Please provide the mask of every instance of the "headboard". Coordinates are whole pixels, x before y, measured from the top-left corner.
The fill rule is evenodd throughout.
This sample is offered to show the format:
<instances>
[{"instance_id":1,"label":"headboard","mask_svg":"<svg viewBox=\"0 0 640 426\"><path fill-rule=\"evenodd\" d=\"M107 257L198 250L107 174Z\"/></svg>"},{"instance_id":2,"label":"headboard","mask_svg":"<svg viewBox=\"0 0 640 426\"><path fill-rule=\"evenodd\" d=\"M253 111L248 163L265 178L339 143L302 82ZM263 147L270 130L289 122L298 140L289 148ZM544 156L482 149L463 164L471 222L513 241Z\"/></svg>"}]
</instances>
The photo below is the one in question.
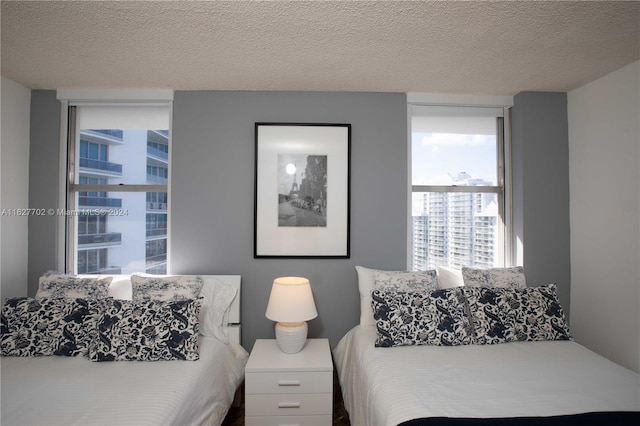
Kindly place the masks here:
<instances>
[{"instance_id":1,"label":"headboard","mask_svg":"<svg viewBox=\"0 0 640 426\"><path fill-rule=\"evenodd\" d=\"M227 324L225 331L227 332L229 339L241 344L241 324L240 307L241 279L241 275L198 275L203 278L211 277L225 284L235 287L237 291L236 295L230 306ZM116 298L130 300L132 295L130 275L99 275L103 277L113 277L109 287L109 295ZM187 275L171 274L169 275L157 275L158 277L177 276L198 276L196 275ZM78 275L95 279L96 275ZM207 285L207 280L204 280L204 285Z\"/></svg>"}]
</instances>

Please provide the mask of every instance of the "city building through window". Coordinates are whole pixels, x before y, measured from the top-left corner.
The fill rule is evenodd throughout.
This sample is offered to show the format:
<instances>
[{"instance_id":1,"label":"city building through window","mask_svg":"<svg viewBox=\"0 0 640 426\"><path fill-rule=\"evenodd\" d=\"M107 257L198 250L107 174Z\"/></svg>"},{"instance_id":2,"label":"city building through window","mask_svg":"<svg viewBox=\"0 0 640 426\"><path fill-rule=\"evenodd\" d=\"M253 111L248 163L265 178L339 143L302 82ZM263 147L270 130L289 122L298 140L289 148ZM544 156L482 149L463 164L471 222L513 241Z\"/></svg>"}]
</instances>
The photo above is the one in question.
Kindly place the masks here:
<instances>
[{"instance_id":1,"label":"city building through window","mask_svg":"<svg viewBox=\"0 0 640 426\"><path fill-rule=\"evenodd\" d=\"M496 267L505 265L505 188L504 121L502 108L487 108L412 106L411 121L411 269L416 270L426 270L441 266L459 268L463 266L480 267Z\"/></svg>"},{"instance_id":2,"label":"city building through window","mask_svg":"<svg viewBox=\"0 0 640 426\"><path fill-rule=\"evenodd\" d=\"M167 274L168 225L169 133L170 105L129 105L104 103L99 105L69 105L68 177L66 233L67 271L84 274L128 274L134 272Z\"/></svg>"}]
</instances>

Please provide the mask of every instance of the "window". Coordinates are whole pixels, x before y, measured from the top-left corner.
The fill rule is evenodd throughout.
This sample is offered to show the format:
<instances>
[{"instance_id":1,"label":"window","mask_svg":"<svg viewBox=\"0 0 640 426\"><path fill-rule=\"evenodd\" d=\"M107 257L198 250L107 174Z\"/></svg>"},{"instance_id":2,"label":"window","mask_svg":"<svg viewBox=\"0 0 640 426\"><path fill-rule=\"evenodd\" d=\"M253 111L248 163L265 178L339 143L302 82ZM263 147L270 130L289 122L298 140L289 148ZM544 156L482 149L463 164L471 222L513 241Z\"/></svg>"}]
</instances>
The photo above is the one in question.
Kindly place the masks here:
<instances>
[{"instance_id":1,"label":"window","mask_svg":"<svg viewBox=\"0 0 640 426\"><path fill-rule=\"evenodd\" d=\"M159 236L166 236L167 230L167 218L166 214L160 213L147 213L146 218L146 233L147 237Z\"/></svg>"},{"instance_id":2,"label":"window","mask_svg":"<svg viewBox=\"0 0 640 426\"><path fill-rule=\"evenodd\" d=\"M72 273L95 274L128 274L134 272L167 273L168 222L169 132L170 104L147 104L99 103L86 104L69 102L68 115L68 173L66 223L66 270Z\"/></svg>"},{"instance_id":3,"label":"window","mask_svg":"<svg viewBox=\"0 0 640 426\"><path fill-rule=\"evenodd\" d=\"M120 271L114 270L110 270L107 265L107 255L108 257L107 249L97 249L79 250L78 255L77 274L116 274Z\"/></svg>"},{"instance_id":4,"label":"window","mask_svg":"<svg viewBox=\"0 0 640 426\"><path fill-rule=\"evenodd\" d=\"M108 214L94 213L90 211L84 211L79 214L78 219L78 235L97 235L106 233L107 225Z\"/></svg>"},{"instance_id":5,"label":"window","mask_svg":"<svg viewBox=\"0 0 640 426\"><path fill-rule=\"evenodd\" d=\"M167 251L166 238L158 238L160 239L149 240L146 242L145 249L145 255L146 259L145 268L148 273L162 274L166 273L166 253Z\"/></svg>"},{"instance_id":6,"label":"window","mask_svg":"<svg viewBox=\"0 0 640 426\"><path fill-rule=\"evenodd\" d=\"M434 269L437 265L458 268L462 266L483 267L495 267L506 265L505 234L505 152L503 108L438 107L434 106L412 105L411 110L411 239L411 269L416 270Z\"/></svg>"}]
</instances>

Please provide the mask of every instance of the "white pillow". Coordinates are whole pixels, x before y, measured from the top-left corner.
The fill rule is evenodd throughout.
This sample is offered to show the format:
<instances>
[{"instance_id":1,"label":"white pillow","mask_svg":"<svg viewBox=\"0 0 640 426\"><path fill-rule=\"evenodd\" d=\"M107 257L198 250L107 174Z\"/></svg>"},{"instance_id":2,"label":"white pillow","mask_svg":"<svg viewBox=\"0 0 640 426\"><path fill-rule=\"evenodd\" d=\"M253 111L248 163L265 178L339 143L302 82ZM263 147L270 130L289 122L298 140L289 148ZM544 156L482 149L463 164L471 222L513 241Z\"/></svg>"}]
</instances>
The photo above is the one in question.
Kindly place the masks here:
<instances>
[{"instance_id":1,"label":"white pillow","mask_svg":"<svg viewBox=\"0 0 640 426\"><path fill-rule=\"evenodd\" d=\"M132 301L139 301L151 300L160 301L169 301L195 299L198 297L203 283L201 278L197 276L158 276L131 274L132 292Z\"/></svg>"},{"instance_id":2,"label":"white pillow","mask_svg":"<svg viewBox=\"0 0 640 426\"><path fill-rule=\"evenodd\" d=\"M373 274L374 276L374 289L396 292L429 292L438 290L438 285L437 274L435 270L421 271L385 271L375 270Z\"/></svg>"},{"instance_id":3,"label":"white pillow","mask_svg":"<svg viewBox=\"0 0 640 426\"><path fill-rule=\"evenodd\" d=\"M358 276L358 285L360 296L360 326L376 325L373 315L372 300L371 294L373 290L387 286L396 290L410 287L414 289L418 286L422 291L435 290L438 288L436 271L391 271L371 269L360 266L355 266Z\"/></svg>"},{"instance_id":4,"label":"white pillow","mask_svg":"<svg viewBox=\"0 0 640 426\"><path fill-rule=\"evenodd\" d=\"M115 299L126 300L132 300L132 288L130 275L114 275L110 285L108 289L108 296Z\"/></svg>"},{"instance_id":5,"label":"white pillow","mask_svg":"<svg viewBox=\"0 0 640 426\"><path fill-rule=\"evenodd\" d=\"M437 270L439 287L441 289L445 289L459 287L463 286L464 284L463 278L461 270L456 269L448 267L441 266L437 266L436 269Z\"/></svg>"},{"instance_id":6,"label":"white pillow","mask_svg":"<svg viewBox=\"0 0 640 426\"><path fill-rule=\"evenodd\" d=\"M47 273L39 278L39 286L35 298L69 298L73 299L77 298L86 299L102 299L108 297L108 289L112 279L111 277L99 276L90 276L92 277L69 275L63 274Z\"/></svg>"},{"instance_id":7,"label":"white pillow","mask_svg":"<svg viewBox=\"0 0 640 426\"><path fill-rule=\"evenodd\" d=\"M355 266L358 276L358 285L360 296L360 325L363 326L374 325L375 323L371 306L372 300L371 293L374 289L374 269L367 268L360 266Z\"/></svg>"},{"instance_id":8,"label":"white pillow","mask_svg":"<svg viewBox=\"0 0 640 426\"><path fill-rule=\"evenodd\" d=\"M201 306L200 319L200 334L209 337L215 337L223 343L228 343L228 337L225 331L231 305L237 294L238 289L231 285L226 284L213 277L200 276L203 282L203 285L199 295L205 298Z\"/></svg>"}]
</instances>

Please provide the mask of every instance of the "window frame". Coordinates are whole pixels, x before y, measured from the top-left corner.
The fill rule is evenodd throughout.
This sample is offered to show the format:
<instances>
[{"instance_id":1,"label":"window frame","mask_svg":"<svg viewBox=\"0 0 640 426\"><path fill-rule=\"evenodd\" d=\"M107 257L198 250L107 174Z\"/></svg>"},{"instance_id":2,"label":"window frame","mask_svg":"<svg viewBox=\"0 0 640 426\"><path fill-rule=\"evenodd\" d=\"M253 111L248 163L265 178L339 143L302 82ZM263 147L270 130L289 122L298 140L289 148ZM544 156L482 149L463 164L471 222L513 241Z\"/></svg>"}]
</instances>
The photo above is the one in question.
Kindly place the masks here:
<instances>
[{"instance_id":1,"label":"window frame","mask_svg":"<svg viewBox=\"0 0 640 426\"><path fill-rule=\"evenodd\" d=\"M511 134L510 129L510 113L513 102L513 97L421 94L409 93L407 99L407 121L408 171L407 252L406 265L409 270L413 265L413 218L412 213L413 193L437 192L442 193L494 193L498 195L499 220L503 223L499 227L498 241L502 253L498 253L504 266L514 265L520 254L515 251L512 210ZM462 113L476 112L479 116L501 116L502 126L502 132L496 132L497 176L497 184L492 186L425 185L413 185L412 162L412 120L416 111L423 116L430 110L444 112L460 111Z\"/></svg>"},{"instance_id":2,"label":"window frame","mask_svg":"<svg viewBox=\"0 0 640 426\"><path fill-rule=\"evenodd\" d=\"M77 208L75 201L81 192L167 192L167 200L171 200L171 159L173 103L174 90L123 90L101 89L88 90L82 89L62 89L57 91L57 98L61 104L60 149L60 160L59 164L60 178L58 205L59 207L57 217L57 260L58 270L73 274L77 269L77 232L74 214ZM76 153L80 148L80 140L76 140L77 132L69 132L69 129L76 129L75 107L92 106L116 106L167 107L169 116L168 129L168 174L166 184L76 184L75 179L79 157ZM171 273L171 246L170 242L171 203L167 202L167 261L166 274Z\"/></svg>"}]
</instances>

